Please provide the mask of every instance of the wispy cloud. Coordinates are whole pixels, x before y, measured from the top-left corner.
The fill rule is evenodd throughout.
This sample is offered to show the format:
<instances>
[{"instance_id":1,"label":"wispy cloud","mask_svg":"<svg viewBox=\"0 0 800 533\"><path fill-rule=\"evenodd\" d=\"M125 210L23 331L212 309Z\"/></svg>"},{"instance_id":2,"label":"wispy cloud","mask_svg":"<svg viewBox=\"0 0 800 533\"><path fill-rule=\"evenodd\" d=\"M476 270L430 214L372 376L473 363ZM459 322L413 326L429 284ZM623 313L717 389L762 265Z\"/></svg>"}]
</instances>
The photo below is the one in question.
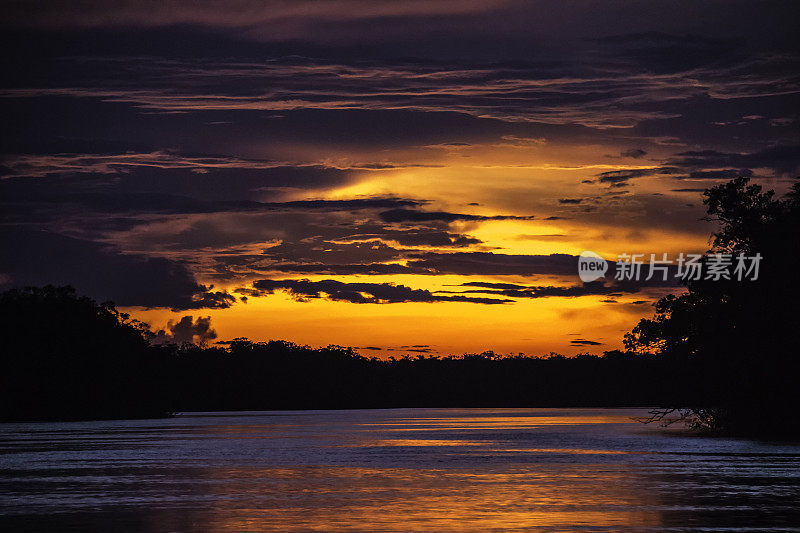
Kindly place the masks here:
<instances>
[{"instance_id":1,"label":"wispy cloud","mask_svg":"<svg viewBox=\"0 0 800 533\"><path fill-rule=\"evenodd\" d=\"M130 104L143 110L170 113L210 111L397 110L428 112L454 112L512 122L536 122L552 124L577 124L594 128L627 128L647 120L674 118L680 115L670 110L670 102L703 97L729 99L773 96L800 92L791 73L798 63L798 57L774 56L733 65L697 68L660 74L638 72L637 67L596 63L565 77L558 67L541 64L523 68L483 67L461 68L452 64L362 64L332 63L319 60L286 58L257 62L204 63L127 59L135 66L136 80L109 79L106 86L62 87L5 89L0 94L4 98L20 98L64 96ZM146 89L138 82L144 74L154 81ZM506 142L519 143L519 138L509 137Z\"/></svg>"}]
</instances>

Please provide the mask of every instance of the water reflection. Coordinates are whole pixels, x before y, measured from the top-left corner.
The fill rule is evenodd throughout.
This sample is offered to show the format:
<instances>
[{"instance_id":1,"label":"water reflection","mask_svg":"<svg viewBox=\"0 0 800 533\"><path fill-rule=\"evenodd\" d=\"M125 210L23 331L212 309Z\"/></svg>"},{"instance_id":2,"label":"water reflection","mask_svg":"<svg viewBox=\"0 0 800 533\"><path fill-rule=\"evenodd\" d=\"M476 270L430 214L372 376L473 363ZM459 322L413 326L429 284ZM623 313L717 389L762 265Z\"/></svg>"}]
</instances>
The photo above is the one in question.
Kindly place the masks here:
<instances>
[{"instance_id":1,"label":"water reflection","mask_svg":"<svg viewBox=\"0 0 800 533\"><path fill-rule=\"evenodd\" d=\"M800 524L800 447L723 439L700 439L637 424L630 420L641 412L628 410L413 410L397 410L186 415L167 420L45 424L7 424L0 427L0 530L75 530L210 531L241 530L274 531L372 531L601 530L790 529Z\"/></svg>"}]
</instances>

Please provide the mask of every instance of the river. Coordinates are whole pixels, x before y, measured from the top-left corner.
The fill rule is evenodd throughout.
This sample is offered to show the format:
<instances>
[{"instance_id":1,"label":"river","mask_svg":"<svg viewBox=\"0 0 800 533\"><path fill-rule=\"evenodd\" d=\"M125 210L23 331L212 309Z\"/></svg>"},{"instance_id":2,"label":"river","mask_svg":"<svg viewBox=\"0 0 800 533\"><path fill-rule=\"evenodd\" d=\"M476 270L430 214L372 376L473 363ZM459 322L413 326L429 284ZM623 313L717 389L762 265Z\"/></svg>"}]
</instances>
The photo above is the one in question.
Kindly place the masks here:
<instances>
[{"instance_id":1,"label":"river","mask_svg":"<svg viewBox=\"0 0 800 533\"><path fill-rule=\"evenodd\" d=\"M697 531L800 531L800 446L731 439L701 438L631 420L644 410L594 409L392 409L372 410L215 413L190 413L159 420L0 424L0 530L13 531Z\"/></svg>"}]
</instances>

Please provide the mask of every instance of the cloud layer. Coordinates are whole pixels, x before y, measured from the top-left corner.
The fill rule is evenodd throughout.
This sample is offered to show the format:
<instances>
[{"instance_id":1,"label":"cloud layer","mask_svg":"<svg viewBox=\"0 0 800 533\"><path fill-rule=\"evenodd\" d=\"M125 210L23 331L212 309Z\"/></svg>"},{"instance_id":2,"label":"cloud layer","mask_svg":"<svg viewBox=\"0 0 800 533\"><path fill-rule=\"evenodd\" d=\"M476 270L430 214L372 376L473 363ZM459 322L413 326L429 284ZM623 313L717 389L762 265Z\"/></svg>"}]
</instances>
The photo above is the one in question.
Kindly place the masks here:
<instances>
[{"instance_id":1,"label":"cloud layer","mask_svg":"<svg viewBox=\"0 0 800 533\"><path fill-rule=\"evenodd\" d=\"M501 332L521 308L530 324L546 316L554 331L576 319L585 325L568 348L607 346L612 333L648 311L643 303L674 285L577 281L577 254L591 248L606 257L625 252L703 251L711 226L702 220L701 191L738 175L783 191L800 171L800 41L786 2L644 2L612 0L598 6L552 0L534 3L499 0L381 2L346 0L335 2L237 0L224 9L211 2L173 3L127 0L120 2L10 3L0 21L4 78L0 85L0 245L0 286L71 283L81 292L122 305L160 310L159 323L174 322L163 335L182 339L209 336L210 324L168 313L197 308L217 319L261 307L241 304L241 298L260 298L268 314L282 302L274 293L288 293L304 313L323 300L336 303L343 317L372 305L428 302L441 313L472 308L483 314L508 313L491 331ZM610 310L602 325L576 308L593 304ZM372 341L387 346L412 346L412 340ZM275 323L293 327L282 307Z\"/></svg>"}]
</instances>

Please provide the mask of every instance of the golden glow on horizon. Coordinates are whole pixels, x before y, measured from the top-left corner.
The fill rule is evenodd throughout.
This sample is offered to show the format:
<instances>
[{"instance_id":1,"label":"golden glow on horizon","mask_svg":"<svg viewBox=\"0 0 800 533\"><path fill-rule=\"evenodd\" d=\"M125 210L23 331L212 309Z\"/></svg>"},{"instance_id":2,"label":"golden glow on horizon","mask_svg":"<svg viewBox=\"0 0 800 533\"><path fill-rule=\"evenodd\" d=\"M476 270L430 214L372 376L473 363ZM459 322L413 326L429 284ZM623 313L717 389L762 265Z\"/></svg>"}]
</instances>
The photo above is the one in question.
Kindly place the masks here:
<instances>
[{"instance_id":1,"label":"golden glow on horizon","mask_svg":"<svg viewBox=\"0 0 800 533\"><path fill-rule=\"evenodd\" d=\"M138 310L136 316L156 327L163 327L167 321L188 314L210 316L223 341L245 336L258 341L281 339L314 346L333 344L363 348L369 346L383 347L381 352L360 350L363 354L384 357L413 353L412 345L429 345L433 353L454 355L492 350L498 353L524 353L530 355L544 355L554 350L567 354L620 348L622 336L651 308L645 304L632 304L640 294L618 298L619 304L602 303L603 296L587 296L571 298L554 297L531 299L519 299L515 304L485 305L463 302L356 304L318 299L299 302L280 290L273 295L249 298L247 304L238 303L229 309L174 313L163 310ZM414 288L425 288L428 277L415 276L409 281L391 277L396 284L415 283ZM583 338L603 342L600 346L570 346L569 341ZM373 277L336 277L342 281L387 282ZM326 276L314 276L310 279L326 279ZM436 283L446 285L437 275Z\"/></svg>"},{"instance_id":2,"label":"golden glow on horizon","mask_svg":"<svg viewBox=\"0 0 800 533\"><path fill-rule=\"evenodd\" d=\"M389 196L429 201L421 209L488 216L500 215L535 216L530 220L455 221L448 230L474 237L484 242L464 248L434 249L440 252L481 251L502 254L577 254L590 249L611 260L621 253L652 253L705 250L706 236L681 227L652 226L652 218L662 208L658 202L663 185L657 177L636 180L632 195L599 183L581 182L604 170L651 168L650 164L627 164L608 160L609 146L559 146L553 143L510 139L505 142L449 149L427 147L383 154L398 165L420 163L430 165L360 172L358 179L342 186L301 193L286 190L285 200L319 198L330 200ZM482 352L544 354L553 351L568 354L621 348L622 335L653 310L648 304L664 292L652 291L610 298L603 296L518 298L514 304L490 305L463 302L360 304L322 299L295 300L284 292L252 298L229 309L174 313L163 310L135 310L136 316L159 328L185 314L209 316L223 341L243 336L256 340L282 339L315 346L336 344L361 348L375 346L384 350L361 350L364 354L382 357L406 354L413 345L425 345L438 355ZM357 276L266 273L228 284L207 279L218 290L247 286L251 278L335 280L343 282L390 283L431 291L454 290L467 281L483 281L551 286L573 285L555 277L422 275ZM328 155L328 163L345 165L368 160L370 153ZM699 208L672 203L667 208L685 210L688 217L700 218ZM315 149L294 147L290 156L319 157ZM278 237L269 242L247 245L253 254L280 241ZM503 295L475 293L466 296L499 298ZM581 339L601 344L572 344ZM576 205L562 199L581 199Z\"/></svg>"}]
</instances>

